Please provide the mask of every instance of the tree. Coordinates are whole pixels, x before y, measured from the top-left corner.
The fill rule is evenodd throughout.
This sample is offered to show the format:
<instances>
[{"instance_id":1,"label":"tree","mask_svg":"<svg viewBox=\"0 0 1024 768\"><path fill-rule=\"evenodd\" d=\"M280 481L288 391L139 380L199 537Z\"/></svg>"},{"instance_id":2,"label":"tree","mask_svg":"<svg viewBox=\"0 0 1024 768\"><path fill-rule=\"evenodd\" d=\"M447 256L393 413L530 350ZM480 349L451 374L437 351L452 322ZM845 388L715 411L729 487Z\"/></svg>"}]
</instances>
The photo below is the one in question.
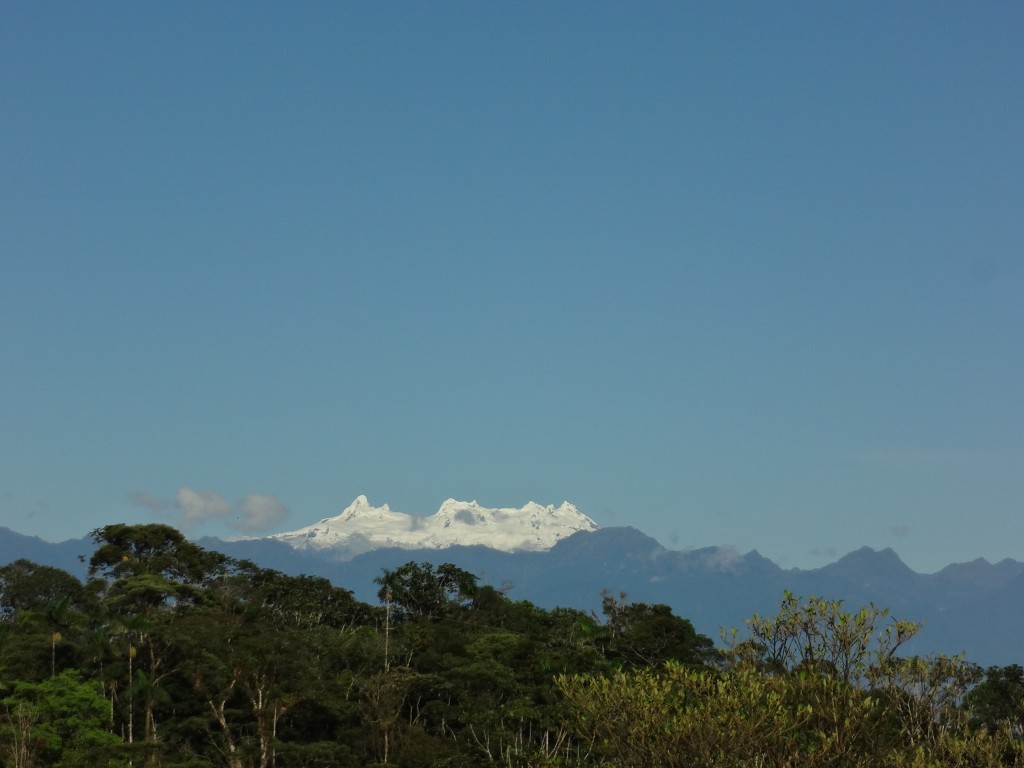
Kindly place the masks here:
<instances>
[{"instance_id":1,"label":"tree","mask_svg":"<svg viewBox=\"0 0 1024 768\"><path fill-rule=\"evenodd\" d=\"M809 713L787 700L787 680L766 676L748 665L722 673L704 668L689 668L671 661L658 668L631 667L608 675L579 675L558 677L558 684L569 705L569 719L582 743L581 749L592 754L597 765L615 765L624 768L709 768L716 766L803 765L792 758L801 752L800 735Z\"/></svg>"},{"instance_id":2,"label":"tree","mask_svg":"<svg viewBox=\"0 0 1024 768\"><path fill-rule=\"evenodd\" d=\"M623 592L617 599L607 591L603 595L602 606L609 635L609 649L611 657L627 664L647 666L656 666L671 660L686 664L702 664L708 660L713 650L713 640L696 632L691 622L674 614L669 606L661 604L628 603Z\"/></svg>"},{"instance_id":3,"label":"tree","mask_svg":"<svg viewBox=\"0 0 1024 768\"><path fill-rule=\"evenodd\" d=\"M81 582L72 575L58 568L38 564L25 559L19 559L0 568L0 620L13 620L19 611L45 611L52 606L63 602L68 609L84 610L87 602L86 592Z\"/></svg>"},{"instance_id":4,"label":"tree","mask_svg":"<svg viewBox=\"0 0 1024 768\"><path fill-rule=\"evenodd\" d=\"M225 572L229 559L224 555L206 550L190 542L177 529L161 524L137 525L115 524L96 529L90 535L98 547L90 559L89 578L101 578L107 582L107 598L115 603L124 603L129 609L142 606L149 608L165 603L184 604L195 598L201 588L208 585Z\"/></svg>"},{"instance_id":5,"label":"tree","mask_svg":"<svg viewBox=\"0 0 1024 768\"><path fill-rule=\"evenodd\" d=\"M122 741L109 731L109 709L99 684L84 681L77 670L67 670L40 683L18 682L14 684L12 693L3 699L5 732L9 759L13 767L26 768L38 763L55 766L74 766L107 762L98 756L109 755Z\"/></svg>"},{"instance_id":6,"label":"tree","mask_svg":"<svg viewBox=\"0 0 1024 768\"><path fill-rule=\"evenodd\" d=\"M750 637L742 640L735 628L727 639L733 658L757 662L770 671L789 671L802 670L809 673L833 676L859 688L868 682L868 669L879 667L895 656L899 648L919 631L920 625L910 621L891 619L888 610L869 604L852 613L843 610L843 601L810 596L806 601L786 591L778 613L770 617L755 615L747 622Z\"/></svg>"},{"instance_id":7,"label":"tree","mask_svg":"<svg viewBox=\"0 0 1024 768\"><path fill-rule=\"evenodd\" d=\"M338 588L325 578L305 575L291 576L275 570L261 568L246 560L233 564L227 573L210 587L223 604L260 612L269 619L283 627L304 630L324 627L347 630L372 620L367 606L356 600L350 590Z\"/></svg>"},{"instance_id":8,"label":"tree","mask_svg":"<svg viewBox=\"0 0 1024 768\"><path fill-rule=\"evenodd\" d=\"M94 530L91 536L98 546L90 560L89 573L93 587L105 603L113 632L124 637L126 644L128 680L124 690L128 693L127 723L129 740L134 742L134 703L136 694L141 699L143 739L149 746L149 761L156 761L154 746L157 740L156 708L170 699L161 688L174 671L177 649L169 640L168 626L190 607L199 605L207 594L207 587L226 572L229 560L226 556L206 550L190 542L176 529L163 524L137 525L115 524Z\"/></svg>"},{"instance_id":9,"label":"tree","mask_svg":"<svg viewBox=\"0 0 1024 768\"><path fill-rule=\"evenodd\" d=\"M57 568L20 559L0 568L0 621L16 628L15 648L8 648L8 662L22 679L31 680L41 679L44 674L54 675L60 666L73 666L75 662L75 641L87 610L93 604L80 581L70 574Z\"/></svg>"},{"instance_id":10,"label":"tree","mask_svg":"<svg viewBox=\"0 0 1024 768\"><path fill-rule=\"evenodd\" d=\"M895 655L898 647L918 629L915 623L889 619L887 611L870 606L851 612L843 611L841 602L812 597L805 601L786 593L778 615L751 619L748 639L733 631L728 652L718 668L687 668L670 661L661 667L631 666L610 675L567 675L558 678L577 736L592 748L596 761L625 766L681 766L692 767L773 765L790 767L879 765L904 768L931 766L995 766L1023 755L1019 743L970 731L956 704L972 681L972 668L957 658L901 659Z\"/></svg>"},{"instance_id":11,"label":"tree","mask_svg":"<svg viewBox=\"0 0 1024 768\"><path fill-rule=\"evenodd\" d=\"M1006 666L992 666L985 670L984 679L965 696L965 706L970 715L972 725L992 733L1005 729L1015 738L1020 739L1024 738L1024 667L1018 664L1013 664Z\"/></svg>"},{"instance_id":12,"label":"tree","mask_svg":"<svg viewBox=\"0 0 1024 768\"><path fill-rule=\"evenodd\" d=\"M476 576L450 563L443 564L435 570L433 564L409 562L393 571L384 570L384 574L373 581L381 587L377 594L381 602L393 605L399 618L420 618L433 619L438 618L456 607L468 605L476 589Z\"/></svg>"}]
</instances>

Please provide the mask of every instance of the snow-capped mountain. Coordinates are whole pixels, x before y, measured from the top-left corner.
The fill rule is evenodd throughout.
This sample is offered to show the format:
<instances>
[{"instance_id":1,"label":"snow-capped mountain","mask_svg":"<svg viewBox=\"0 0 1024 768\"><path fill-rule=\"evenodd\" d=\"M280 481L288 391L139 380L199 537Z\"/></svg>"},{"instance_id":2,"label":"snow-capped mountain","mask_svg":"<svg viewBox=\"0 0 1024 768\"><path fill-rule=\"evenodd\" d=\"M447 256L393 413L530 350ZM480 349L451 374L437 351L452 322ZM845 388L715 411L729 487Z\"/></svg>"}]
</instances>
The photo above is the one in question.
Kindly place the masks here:
<instances>
[{"instance_id":1,"label":"snow-capped mountain","mask_svg":"<svg viewBox=\"0 0 1024 768\"><path fill-rule=\"evenodd\" d=\"M530 502L521 508L486 508L473 501L446 500L434 515L423 517L392 511L387 504L377 508L371 505L366 496L360 495L339 515L294 531L277 534L270 537L298 549L335 550L340 557L348 557L381 548L424 549L441 549L457 545L480 545L506 552L547 550L560 540L580 531L596 531L598 525L567 501L558 507Z\"/></svg>"}]
</instances>

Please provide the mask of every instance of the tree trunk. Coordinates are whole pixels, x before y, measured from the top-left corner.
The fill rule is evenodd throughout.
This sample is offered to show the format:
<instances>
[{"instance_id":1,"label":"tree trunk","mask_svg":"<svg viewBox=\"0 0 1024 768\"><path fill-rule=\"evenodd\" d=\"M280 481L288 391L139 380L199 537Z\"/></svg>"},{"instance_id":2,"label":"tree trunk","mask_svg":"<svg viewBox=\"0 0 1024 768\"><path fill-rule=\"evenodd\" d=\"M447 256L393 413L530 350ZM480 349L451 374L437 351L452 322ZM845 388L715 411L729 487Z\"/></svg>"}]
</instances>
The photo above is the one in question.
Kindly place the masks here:
<instances>
[{"instance_id":1,"label":"tree trunk","mask_svg":"<svg viewBox=\"0 0 1024 768\"><path fill-rule=\"evenodd\" d=\"M242 756L238 753L237 746L231 734L230 728L227 722L225 714L225 710L227 699L225 698L216 705L211 699L208 702L209 707L222 732L226 749L226 756L228 768L243 768Z\"/></svg>"}]
</instances>

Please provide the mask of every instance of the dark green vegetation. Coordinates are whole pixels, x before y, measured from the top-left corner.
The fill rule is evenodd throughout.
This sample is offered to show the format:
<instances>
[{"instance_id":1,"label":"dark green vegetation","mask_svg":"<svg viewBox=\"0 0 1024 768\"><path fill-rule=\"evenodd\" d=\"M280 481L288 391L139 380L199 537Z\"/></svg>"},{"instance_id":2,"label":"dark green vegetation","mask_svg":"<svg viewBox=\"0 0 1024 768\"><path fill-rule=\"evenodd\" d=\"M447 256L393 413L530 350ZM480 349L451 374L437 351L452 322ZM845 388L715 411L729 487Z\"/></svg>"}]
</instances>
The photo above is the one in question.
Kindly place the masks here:
<instances>
[{"instance_id":1,"label":"dark green vegetation","mask_svg":"<svg viewBox=\"0 0 1024 768\"><path fill-rule=\"evenodd\" d=\"M170 527L111 525L96 531L87 584L58 569L20 560L0 569L0 766L226 766L230 768L391 764L401 766L1024 766L1020 741L1024 710L1024 673L1018 665L983 671L958 658L901 658L897 651L918 628L872 607L848 614L838 602L786 596L777 617L753 617L747 633L731 635L722 651L663 605L638 604L605 594L602 618L571 609L544 610L526 601L514 601L454 565L405 564L378 578L380 605L368 605L322 578L290 576L202 549Z\"/></svg>"}]
</instances>

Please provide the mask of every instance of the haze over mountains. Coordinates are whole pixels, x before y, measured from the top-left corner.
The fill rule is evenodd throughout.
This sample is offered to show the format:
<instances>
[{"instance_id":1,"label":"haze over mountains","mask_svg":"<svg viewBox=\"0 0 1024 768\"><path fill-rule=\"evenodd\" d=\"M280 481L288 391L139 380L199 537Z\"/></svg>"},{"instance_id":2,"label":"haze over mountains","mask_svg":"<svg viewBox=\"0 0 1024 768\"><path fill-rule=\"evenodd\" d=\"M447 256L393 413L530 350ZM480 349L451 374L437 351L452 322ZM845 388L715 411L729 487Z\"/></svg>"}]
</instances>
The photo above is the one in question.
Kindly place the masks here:
<instances>
[{"instance_id":1,"label":"haze over mountains","mask_svg":"<svg viewBox=\"0 0 1024 768\"><path fill-rule=\"evenodd\" d=\"M783 569L754 551L743 554L728 546L681 551L668 549L632 527L601 528L567 501L558 507L529 503L521 508L485 508L474 502L446 501L434 516L416 517L373 505L361 495L339 515L287 533L264 538L227 541L210 538L197 540L203 546L289 573L324 576L366 602L376 602L375 576L408 562L453 563L476 574L481 582L507 589L511 598L528 600L543 607L567 606L600 612L602 591L625 592L631 601L666 604L693 622L697 630L716 639L722 627L740 626L754 613L773 614L784 591L844 600L851 609L870 602L890 608L893 617L924 622L924 629L905 650L908 654L966 653L967 659L984 665L1020 663L1024 657L1024 563L1009 559L994 564L982 559L947 566L933 575L913 572L892 549L861 548L824 567L810 570ZM83 578L93 543L86 538L53 545L0 528L0 564L22 557L63 568Z\"/></svg>"}]
</instances>

